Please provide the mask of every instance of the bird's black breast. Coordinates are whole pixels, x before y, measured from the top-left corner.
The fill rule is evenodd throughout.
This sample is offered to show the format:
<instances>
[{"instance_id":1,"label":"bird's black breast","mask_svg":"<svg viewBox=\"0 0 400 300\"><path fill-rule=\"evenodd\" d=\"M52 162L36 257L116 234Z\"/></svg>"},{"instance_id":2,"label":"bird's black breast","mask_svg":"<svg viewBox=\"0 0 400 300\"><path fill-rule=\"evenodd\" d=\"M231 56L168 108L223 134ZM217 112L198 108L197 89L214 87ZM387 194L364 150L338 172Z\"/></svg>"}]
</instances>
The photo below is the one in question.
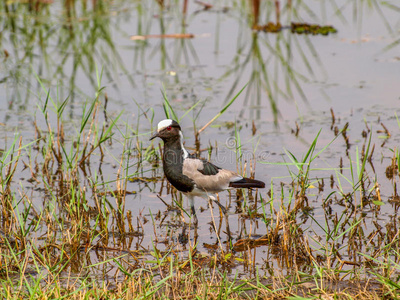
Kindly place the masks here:
<instances>
[{"instance_id":1,"label":"bird's black breast","mask_svg":"<svg viewBox=\"0 0 400 300\"><path fill-rule=\"evenodd\" d=\"M163 161L163 165L164 173L168 181L178 190L182 192L191 192L194 188L194 181L182 173L183 165L183 154L182 150L172 151L170 148L168 151L164 151Z\"/></svg>"}]
</instances>

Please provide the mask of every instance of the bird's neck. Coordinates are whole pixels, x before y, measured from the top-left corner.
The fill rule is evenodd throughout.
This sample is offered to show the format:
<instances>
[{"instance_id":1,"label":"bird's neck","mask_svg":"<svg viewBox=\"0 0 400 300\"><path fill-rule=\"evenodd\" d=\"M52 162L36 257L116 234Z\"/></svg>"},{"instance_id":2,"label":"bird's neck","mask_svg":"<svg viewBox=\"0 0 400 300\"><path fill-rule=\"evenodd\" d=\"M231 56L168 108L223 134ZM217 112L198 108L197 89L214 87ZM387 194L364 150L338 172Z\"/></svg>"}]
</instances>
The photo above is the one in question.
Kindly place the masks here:
<instances>
[{"instance_id":1,"label":"bird's neck","mask_svg":"<svg viewBox=\"0 0 400 300\"><path fill-rule=\"evenodd\" d=\"M181 135L169 139L164 141L163 164L164 173L170 182L175 186L174 183L177 179L182 177L182 172L184 160L188 157L188 153L184 147L182 143Z\"/></svg>"},{"instance_id":2,"label":"bird's neck","mask_svg":"<svg viewBox=\"0 0 400 300\"><path fill-rule=\"evenodd\" d=\"M169 139L164 141L164 156L166 153L168 157L172 155L176 157L177 159L179 156L179 161L180 161L188 157L188 151L184 148L183 143L183 136L181 131L180 135L173 138L169 138Z\"/></svg>"}]
</instances>

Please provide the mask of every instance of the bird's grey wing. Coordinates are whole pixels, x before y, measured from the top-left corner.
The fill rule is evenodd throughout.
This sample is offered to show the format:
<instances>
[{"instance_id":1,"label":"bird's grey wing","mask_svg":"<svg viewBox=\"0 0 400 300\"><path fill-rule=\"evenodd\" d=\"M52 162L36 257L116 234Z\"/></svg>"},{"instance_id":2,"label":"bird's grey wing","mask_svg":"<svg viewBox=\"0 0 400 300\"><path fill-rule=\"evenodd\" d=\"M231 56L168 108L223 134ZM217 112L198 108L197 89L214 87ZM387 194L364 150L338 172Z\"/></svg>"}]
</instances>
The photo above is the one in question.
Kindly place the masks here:
<instances>
[{"instance_id":1,"label":"bird's grey wing","mask_svg":"<svg viewBox=\"0 0 400 300\"><path fill-rule=\"evenodd\" d=\"M236 173L228 170L222 169L216 166L211 163L204 160L196 159L185 159L183 166L183 174L187 176L194 181L196 187L204 191L212 193L216 193L228 188L230 183L230 182L239 180L243 178Z\"/></svg>"},{"instance_id":2,"label":"bird's grey wing","mask_svg":"<svg viewBox=\"0 0 400 300\"><path fill-rule=\"evenodd\" d=\"M220 168L209 162L204 160L202 160L202 167L201 167L197 170L204 175L210 176L218 174L221 169L222 168Z\"/></svg>"}]
</instances>

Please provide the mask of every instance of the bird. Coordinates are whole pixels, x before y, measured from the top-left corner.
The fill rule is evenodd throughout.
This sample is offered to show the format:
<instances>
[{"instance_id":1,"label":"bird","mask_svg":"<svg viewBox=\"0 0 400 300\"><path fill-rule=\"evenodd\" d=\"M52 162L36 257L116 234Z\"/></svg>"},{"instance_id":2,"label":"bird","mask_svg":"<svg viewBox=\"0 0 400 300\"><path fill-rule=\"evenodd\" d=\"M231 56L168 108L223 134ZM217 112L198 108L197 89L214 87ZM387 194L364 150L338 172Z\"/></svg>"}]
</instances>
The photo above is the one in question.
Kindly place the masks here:
<instances>
[{"instance_id":1,"label":"bird","mask_svg":"<svg viewBox=\"0 0 400 300\"><path fill-rule=\"evenodd\" d=\"M165 119L158 123L157 131L150 139L160 138L164 141L162 163L163 161L163 169L165 176L172 186L173 186L179 191L186 195L189 200L191 210L191 214L194 220L194 225L198 226L198 222L194 205L194 197L201 197L207 199L211 199L217 203L225 215L227 219L226 210L212 195L225 190L235 188L265 188L265 182L244 177L235 172L221 168L204 159L197 158L189 153L185 148L183 144L183 134L180 126L177 121L170 119ZM227 220L227 228L230 225Z\"/></svg>"}]
</instances>

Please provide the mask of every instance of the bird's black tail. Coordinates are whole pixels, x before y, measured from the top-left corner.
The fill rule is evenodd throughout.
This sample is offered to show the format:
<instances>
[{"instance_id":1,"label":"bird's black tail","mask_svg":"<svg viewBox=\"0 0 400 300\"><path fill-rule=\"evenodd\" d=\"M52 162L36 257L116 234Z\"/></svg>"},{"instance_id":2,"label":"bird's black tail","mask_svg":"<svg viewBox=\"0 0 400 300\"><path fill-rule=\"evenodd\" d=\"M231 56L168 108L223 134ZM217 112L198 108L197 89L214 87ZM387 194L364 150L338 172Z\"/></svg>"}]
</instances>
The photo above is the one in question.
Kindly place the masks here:
<instances>
[{"instance_id":1,"label":"bird's black tail","mask_svg":"<svg viewBox=\"0 0 400 300\"><path fill-rule=\"evenodd\" d=\"M229 187L236 188L265 188L265 183L261 181L253 179L247 178L242 178L241 180L233 182L230 182Z\"/></svg>"}]
</instances>

